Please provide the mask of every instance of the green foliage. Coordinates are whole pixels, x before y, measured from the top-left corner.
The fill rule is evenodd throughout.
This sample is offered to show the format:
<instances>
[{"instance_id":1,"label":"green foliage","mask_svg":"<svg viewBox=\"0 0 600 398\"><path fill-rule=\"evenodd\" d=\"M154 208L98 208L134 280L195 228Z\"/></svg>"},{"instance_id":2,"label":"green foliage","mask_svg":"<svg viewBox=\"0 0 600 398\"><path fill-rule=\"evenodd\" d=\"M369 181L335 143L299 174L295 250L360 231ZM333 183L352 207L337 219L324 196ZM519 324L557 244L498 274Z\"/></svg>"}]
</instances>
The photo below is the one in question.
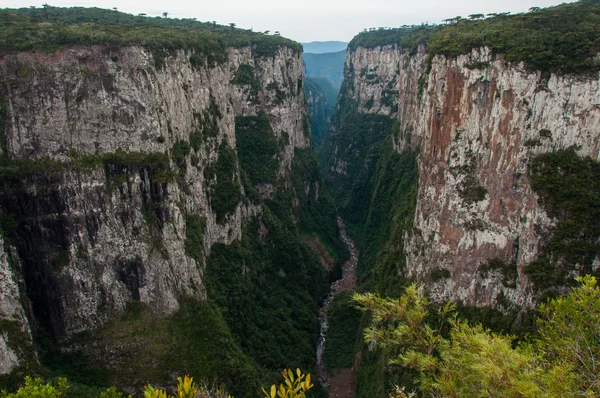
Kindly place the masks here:
<instances>
[{"instance_id":1,"label":"green foliage","mask_svg":"<svg viewBox=\"0 0 600 398\"><path fill-rule=\"evenodd\" d=\"M407 49L413 55L417 53L419 45L425 45L428 43L436 29L429 26L419 26L421 27L408 28L386 29L381 29L360 33L352 39L348 46L353 51L359 47L372 48L379 46L394 45Z\"/></svg>"},{"instance_id":2,"label":"green foliage","mask_svg":"<svg viewBox=\"0 0 600 398\"><path fill-rule=\"evenodd\" d=\"M245 172L251 183L255 185L262 183L275 183L279 166L279 145L271 126L268 118L264 111L260 111L257 116L238 116L235 120L235 126L236 142L238 157L241 169Z\"/></svg>"},{"instance_id":3,"label":"green foliage","mask_svg":"<svg viewBox=\"0 0 600 398\"><path fill-rule=\"evenodd\" d=\"M448 304L438 309L437 319L450 328L447 337L438 326L433 326L428 320L430 305L416 285L411 285L399 299L382 299L370 293L353 297L362 308L372 313L371 327L364 330L365 342L374 343L396 357L389 364L412 368L419 373L418 381L419 393L440 396L514 396L525 397L596 396L600 386L596 362L600 349L600 342L597 338L600 328L600 291L595 278L589 276L579 280L583 284L565 298L554 300L541 308L539 340L533 342L540 350L535 350L532 344L524 343L514 346L512 337L493 333L479 325L472 326L456 318L453 304Z\"/></svg>"},{"instance_id":4,"label":"green foliage","mask_svg":"<svg viewBox=\"0 0 600 398\"><path fill-rule=\"evenodd\" d=\"M216 214L217 222L222 223L225 219L225 217L233 212L242 198L241 188L237 172L237 165L236 152L224 142L219 147L218 154L218 158L216 162L207 166L204 171L205 179L208 181L211 205Z\"/></svg>"},{"instance_id":5,"label":"green foliage","mask_svg":"<svg viewBox=\"0 0 600 398\"><path fill-rule=\"evenodd\" d=\"M174 374L188 374L199 380L217 381L226 385L236 397L256 397L260 383L272 380L267 372L245 355L232 336L220 312L212 302L199 303L193 300L182 301L179 311L169 318L156 318L142 305L133 306L132 310L97 330L79 335L67 342L72 350L67 354L58 347L52 353L46 348L42 362L54 375L65 376L71 380L91 386L106 388L107 385L128 386L141 390L149 380L162 385L171 383ZM72 397L87 398L98 395L88 388L87 392Z\"/></svg>"},{"instance_id":6,"label":"green foliage","mask_svg":"<svg viewBox=\"0 0 600 398\"><path fill-rule=\"evenodd\" d=\"M588 157L580 158L573 148L552 153L547 153L536 156L531 162L530 169L532 189L538 194L540 202L550 216L556 219L558 223L542 249L539 259L525 267L526 272L538 291L555 288L569 282L566 276L576 270L580 275L595 272L591 265L600 252L600 164Z\"/></svg>"},{"instance_id":7,"label":"green foliage","mask_svg":"<svg viewBox=\"0 0 600 398\"><path fill-rule=\"evenodd\" d=\"M193 214L186 217L186 236L184 246L186 254L197 261L199 265L203 263L204 241L205 219L198 215Z\"/></svg>"},{"instance_id":8,"label":"green foliage","mask_svg":"<svg viewBox=\"0 0 600 398\"><path fill-rule=\"evenodd\" d=\"M263 387L262 391L265 398L302 398L306 397L306 392L314 386L311 383L311 378L310 374L305 375L298 369L296 369L296 374L290 369L284 369L282 375L284 379L284 383L281 383L278 388L274 385L272 385L268 393Z\"/></svg>"},{"instance_id":9,"label":"green foliage","mask_svg":"<svg viewBox=\"0 0 600 398\"><path fill-rule=\"evenodd\" d=\"M291 225L273 215L266 206L262 208L264 213L261 222L268 232L262 240L259 236L260 225L258 221L251 223L240 241L228 246L218 244L213 246L205 271L208 293L219 306L235 338L248 354L267 369L276 370L289 366L311 369L314 365L314 344L318 334L317 311L317 301L324 293L326 287L324 269L310 248L299 239Z\"/></svg>"},{"instance_id":10,"label":"green foliage","mask_svg":"<svg viewBox=\"0 0 600 398\"><path fill-rule=\"evenodd\" d=\"M344 293L336 296L328 308L328 319L330 327L327 333L327 344L325 345L324 358L325 363L328 370L350 368L353 366L355 342L360 335L360 323L362 314L355 307L350 293Z\"/></svg>"},{"instance_id":11,"label":"green foliage","mask_svg":"<svg viewBox=\"0 0 600 398\"><path fill-rule=\"evenodd\" d=\"M0 319L0 329L9 348L15 352L21 354L20 357L25 358L28 363L35 363L35 352L30 337L22 328L21 322L16 320Z\"/></svg>"},{"instance_id":12,"label":"green foliage","mask_svg":"<svg viewBox=\"0 0 600 398\"><path fill-rule=\"evenodd\" d=\"M195 301L189 301L183 305L181 310L172 318L172 328L177 346L177 348L169 353L171 362L179 369L186 369L186 373L198 379L217 380L227 386L234 396L241 397L254 397L261 379L259 370L251 359L244 354L234 339L220 312L214 304L210 302L201 304Z\"/></svg>"},{"instance_id":13,"label":"green foliage","mask_svg":"<svg viewBox=\"0 0 600 398\"><path fill-rule=\"evenodd\" d=\"M430 58L438 54L442 54L451 57L470 53L472 49L487 46L496 54L502 54L505 60L511 62L524 62L529 69L562 73L594 73L600 69L600 64L596 57L600 49L599 33L597 27L600 22L600 4L594 0L584 0L570 4L566 4L511 16L500 14L491 18L471 21L461 20L446 26L423 26L414 28L382 29L361 33L354 38L348 46L353 50L360 46L369 48L383 45L394 44L404 48L413 55L420 44L426 45ZM471 64L470 67L482 68L484 64Z\"/></svg>"},{"instance_id":14,"label":"green foliage","mask_svg":"<svg viewBox=\"0 0 600 398\"><path fill-rule=\"evenodd\" d=\"M537 347L545 354L546 360L551 363L555 361L564 362L569 365L572 372L577 375L577 381L576 388L579 395L594 396L600 395L600 366L598 362L600 355L600 290L597 285L597 280L589 275L577 279L581 285L573 290L570 295L553 300L540 306L538 324L540 329Z\"/></svg>"},{"instance_id":15,"label":"green foliage","mask_svg":"<svg viewBox=\"0 0 600 398\"><path fill-rule=\"evenodd\" d=\"M1 391L0 396L4 398L56 398L65 397L68 387L66 378L58 378L56 385L50 383L44 384L40 378L32 378L28 375L25 379L25 383L16 393L9 393L6 391Z\"/></svg>"},{"instance_id":16,"label":"green foliage","mask_svg":"<svg viewBox=\"0 0 600 398\"><path fill-rule=\"evenodd\" d=\"M488 277L490 272L499 271L502 277L502 284L506 287L512 288L516 288L516 284L518 276L518 267L516 262L505 262L504 260L497 258L491 259L486 263L481 265L478 270L484 278Z\"/></svg>"},{"instance_id":17,"label":"green foliage","mask_svg":"<svg viewBox=\"0 0 600 398\"><path fill-rule=\"evenodd\" d=\"M332 135L326 137L321 149L322 170L326 184L330 189L349 233L355 241L360 254L357 272L360 291L373 290L387 296L398 296L406 282L403 274L406 265L403 244L406 231L411 231L415 212L418 177L416 153L409 150L399 155L392 146L392 136L398 133L398 126L392 119L383 116L358 114L354 103L341 95L338 107L332 119ZM404 383L411 380L410 372L391 376L385 371L386 355L369 351L368 346L359 344L353 347L361 358L360 365L356 374L357 398L386 397L388 382L400 381ZM329 171L343 162L347 162L345 174L333 173ZM335 328L333 321L330 327Z\"/></svg>"},{"instance_id":18,"label":"green foliage","mask_svg":"<svg viewBox=\"0 0 600 398\"><path fill-rule=\"evenodd\" d=\"M171 156L174 164L176 164L179 169L185 167L185 157L189 154L190 150L190 144L186 141L178 140L180 141L175 142L172 148Z\"/></svg>"},{"instance_id":19,"label":"green foliage","mask_svg":"<svg viewBox=\"0 0 600 398\"><path fill-rule=\"evenodd\" d=\"M81 387L74 385L68 385L66 378L57 378L55 383L43 383L42 379L26 376L24 385L19 388L15 393L9 393L5 390L0 392L0 397L7 398L77 398L89 398L93 397L102 398L131 398L130 396L126 396L114 387L109 388L103 391L98 392L94 392L90 389L86 389L84 395L81 395Z\"/></svg>"},{"instance_id":20,"label":"green foliage","mask_svg":"<svg viewBox=\"0 0 600 398\"><path fill-rule=\"evenodd\" d=\"M460 318L472 324L481 324L486 328L495 333L511 334L521 339L530 333L534 332L536 328L535 326L534 311L525 311L521 308L512 305L503 307L503 301L498 299L498 308L501 308L504 312L494 308L457 305L457 312Z\"/></svg>"},{"instance_id":21,"label":"green foliage","mask_svg":"<svg viewBox=\"0 0 600 398\"><path fill-rule=\"evenodd\" d=\"M214 138L218 136L219 130L218 122L223 116L213 95L210 92L209 99L209 107L201 112L203 113L194 113L194 116L197 126L196 130L190 134L190 146L197 152L198 152L203 142L210 138Z\"/></svg>"},{"instance_id":22,"label":"green foliage","mask_svg":"<svg viewBox=\"0 0 600 398\"><path fill-rule=\"evenodd\" d=\"M199 386L193 381L193 377L187 375L183 378L179 377L177 379L177 391L169 398L196 398L197 396L205 398L233 398L226 393L221 389L211 389L207 390L204 386ZM165 391L155 388L151 385L147 385L144 392L144 398L166 398L167 396Z\"/></svg>"},{"instance_id":23,"label":"green foliage","mask_svg":"<svg viewBox=\"0 0 600 398\"><path fill-rule=\"evenodd\" d=\"M341 261L347 253L345 245L340 241L336 215L337 214L333 200L324 188L319 172L318 164L313 148L304 149L296 148L294 152L294 157L292 163L291 177L296 196L300 204L297 215L301 232L305 235L315 235L329 249L330 253L336 260ZM305 191L308 184L308 193Z\"/></svg>"},{"instance_id":24,"label":"green foliage","mask_svg":"<svg viewBox=\"0 0 600 398\"><path fill-rule=\"evenodd\" d=\"M240 29L235 29L206 22L199 22L192 19L156 18L132 15L111 10L77 7L63 8L49 6L44 8L0 9L0 53L28 50L52 50L69 45L85 45L98 44L110 46L143 45L153 54L157 68L164 66L164 59L177 50L193 50L190 61L195 68L205 64L211 66L215 63L224 62L227 58L226 47L237 47L252 46L256 57L273 56L281 46L289 47L300 53L301 45L280 36L271 36Z\"/></svg>"},{"instance_id":25,"label":"green foliage","mask_svg":"<svg viewBox=\"0 0 600 398\"><path fill-rule=\"evenodd\" d=\"M432 270L430 274L430 278L432 282L436 282L445 279L451 278L451 271L445 268L437 268L433 270Z\"/></svg>"},{"instance_id":26,"label":"green foliage","mask_svg":"<svg viewBox=\"0 0 600 398\"><path fill-rule=\"evenodd\" d=\"M308 103L311 122L311 134L315 145L318 149L328 130L330 119L333 113L336 102L337 92L326 78L320 77L307 77L304 87L306 97Z\"/></svg>"},{"instance_id":27,"label":"green foliage","mask_svg":"<svg viewBox=\"0 0 600 398\"><path fill-rule=\"evenodd\" d=\"M260 82L257 78L255 74L254 67L248 64L241 64L238 69L235 73L231 83L239 85L248 87L246 92L249 96L248 98L252 104L259 104L259 94L261 87Z\"/></svg>"}]
</instances>

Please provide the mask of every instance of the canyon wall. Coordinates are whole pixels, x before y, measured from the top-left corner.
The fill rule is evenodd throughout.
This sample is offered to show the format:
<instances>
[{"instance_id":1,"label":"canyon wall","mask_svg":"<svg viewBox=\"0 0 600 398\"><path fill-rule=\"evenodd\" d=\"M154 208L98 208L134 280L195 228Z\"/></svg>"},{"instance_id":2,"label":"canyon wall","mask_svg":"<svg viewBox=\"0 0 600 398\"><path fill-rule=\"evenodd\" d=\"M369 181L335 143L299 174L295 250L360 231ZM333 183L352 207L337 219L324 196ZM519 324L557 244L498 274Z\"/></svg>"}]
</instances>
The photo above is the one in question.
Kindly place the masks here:
<instances>
[{"instance_id":1,"label":"canyon wall","mask_svg":"<svg viewBox=\"0 0 600 398\"><path fill-rule=\"evenodd\" d=\"M530 70L522 63L509 63L486 47L476 48L469 53L452 58L441 55L430 56L422 44L415 53L396 45L350 48L347 56L345 77L337 113L325 144L326 150L322 160L327 181L348 191L356 179L369 168L369 153L376 144L364 144L369 138L350 138L342 119L353 113L361 114L364 120L380 117L394 121L396 126L383 132L383 136L391 137L394 150L399 153L417 151L418 185L415 211L406 230L396 236L395 243L403 255L396 273L423 283L428 294L437 302L451 299L468 306L491 307L505 311L512 309L531 309L540 297L523 269L537 258L559 221L550 215L531 186L529 167L533 158L541 154L573 148L579 156L600 160L600 92L598 74L562 75ZM586 264L577 264L567 274L571 276L584 269L596 271L600 261L597 255ZM363 128L363 135L381 134L382 128ZM388 222L399 223L392 213L387 215ZM357 149L358 144L367 145L366 149ZM389 241L388 248L393 248L395 242Z\"/></svg>"},{"instance_id":2,"label":"canyon wall","mask_svg":"<svg viewBox=\"0 0 600 398\"><path fill-rule=\"evenodd\" d=\"M228 48L225 62L213 62L204 55L178 49L160 62L143 46L66 46L54 51L13 52L0 57L2 160L1 224L4 236L0 249L1 270L0 321L23 335L21 339L14 338L7 327L0 335L0 375L31 359L23 343L31 344L31 326L43 328L54 340L63 341L80 332L94 330L124 312L132 302L142 302L155 316L164 317L175 313L187 298L203 301L208 297L204 278L205 260L216 243L229 245L241 239L250 221L263 217L262 201L290 191L294 200L285 206L291 217L305 202L319 203L319 173L302 176L302 191L296 194L290 174L296 150L311 151L310 128L303 88L304 74L300 50L281 45L269 56L257 56L252 47ZM266 134L274 152L267 156L273 178L248 178L253 170L241 170L236 134ZM270 233L261 220L260 237ZM249 146L244 159L254 156Z\"/></svg>"}]
</instances>

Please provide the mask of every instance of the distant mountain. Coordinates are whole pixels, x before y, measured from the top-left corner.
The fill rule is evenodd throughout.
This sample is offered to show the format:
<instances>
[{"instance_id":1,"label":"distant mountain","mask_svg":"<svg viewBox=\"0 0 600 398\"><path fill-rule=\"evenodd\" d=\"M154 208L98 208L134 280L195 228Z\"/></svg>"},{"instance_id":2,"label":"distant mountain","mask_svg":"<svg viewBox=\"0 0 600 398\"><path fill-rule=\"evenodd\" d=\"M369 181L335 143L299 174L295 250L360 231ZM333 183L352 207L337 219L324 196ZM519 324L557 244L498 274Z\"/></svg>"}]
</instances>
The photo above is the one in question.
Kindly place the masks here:
<instances>
[{"instance_id":1,"label":"distant mountain","mask_svg":"<svg viewBox=\"0 0 600 398\"><path fill-rule=\"evenodd\" d=\"M304 53L319 54L338 52L343 50L345 51L348 45L348 42L334 41L315 41L317 42L303 43L302 44L304 48Z\"/></svg>"},{"instance_id":2,"label":"distant mountain","mask_svg":"<svg viewBox=\"0 0 600 398\"><path fill-rule=\"evenodd\" d=\"M337 93L342 83L344 66L346 55L346 51L344 50L339 52L319 54L304 53L304 60L306 68L306 75L309 77L324 77L328 79Z\"/></svg>"}]
</instances>

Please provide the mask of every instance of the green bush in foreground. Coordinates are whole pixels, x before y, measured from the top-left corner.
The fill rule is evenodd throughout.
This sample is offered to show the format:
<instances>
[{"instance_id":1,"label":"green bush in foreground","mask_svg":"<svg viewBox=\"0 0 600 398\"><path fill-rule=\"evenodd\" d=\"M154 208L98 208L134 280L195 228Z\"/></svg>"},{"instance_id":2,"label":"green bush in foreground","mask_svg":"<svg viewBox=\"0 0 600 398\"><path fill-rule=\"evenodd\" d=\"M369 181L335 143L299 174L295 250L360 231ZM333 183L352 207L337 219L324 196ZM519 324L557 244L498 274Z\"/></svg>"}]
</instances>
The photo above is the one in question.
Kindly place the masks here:
<instances>
[{"instance_id":1,"label":"green bush in foreground","mask_svg":"<svg viewBox=\"0 0 600 398\"><path fill-rule=\"evenodd\" d=\"M569 296L556 299L540 307L539 337L531 342L514 346L514 337L492 333L479 325L472 326L457 318L454 304L448 303L439 310L439 317L447 322L448 332L432 326L426 321L430 305L417 285L411 285L399 299L383 299L371 293L355 295L355 301L364 309L372 312L372 326L365 330L365 341L395 352L395 357L390 363L418 371L418 386L421 393L444 397L464 397L487 396L521 397L596 396L600 393L600 367L597 362L600 354L600 290L594 277L586 276L577 280L582 284L573 290Z\"/></svg>"},{"instance_id":2,"label":"green bush in foreground","mask_svg":"<svg viewBox=\"0 0 600 398\"><path fill-rule=\"evenodd\" d=\"M234 398L221 387L213 387L203 384L197 385L192 378L187 376L177 378L177 391L171 395L167 395L166 391L148 384L144 390L144 398L228 398ZM40 378L33 378L26 376L24 385L16 392L10 394L6 391L0 391L0 397L5 398L58 398L65 397L69 387L65 378L58 378L56 384L48 383L44 384ZM278 386L272 385L269 392L262 388L262 392L266 398L305 398L306 392L313 387L310 374L304 374L298 369L294 372L290 369L286 369L281 373L285 381ZM112 386L96 398L126 398Z\"/></svg>"}]
</instances>

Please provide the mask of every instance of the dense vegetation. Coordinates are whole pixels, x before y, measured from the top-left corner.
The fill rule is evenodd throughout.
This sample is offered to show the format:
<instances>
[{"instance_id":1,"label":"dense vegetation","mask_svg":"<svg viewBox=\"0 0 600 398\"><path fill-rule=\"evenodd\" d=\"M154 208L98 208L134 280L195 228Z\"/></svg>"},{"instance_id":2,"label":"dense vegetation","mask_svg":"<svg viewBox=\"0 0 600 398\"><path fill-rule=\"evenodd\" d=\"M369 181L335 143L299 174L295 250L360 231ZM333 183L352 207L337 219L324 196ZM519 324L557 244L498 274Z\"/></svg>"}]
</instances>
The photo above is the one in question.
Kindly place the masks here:
<instances>
[{"instance_id":1,"label":"dense vegetation","mask_svg":"<svg viewBox=\"0 0 600 398\"><path fill-rule=\"evenodd\" d=\"M320 147L329 126L330 119L333 113L337 97L337 92L326 78L322 77L307 77L305 81L304 88L308 104L311 121L311 135L316 148Z\"/></svg>"},{"instance_id":2,"label":"dense vegetation","mask_svg":"<svg viewBox=\"0 0 600 398\"><path fill-rule=\"evenodd\" d=\"M240 166L253 185L264 183L275 183L278 171L280 160L278 156L280 148L276 137L272 129L267 115L262 111L256 116L242 116L236 117L235 129L237 150Z\"/></svg>"},{"instance_id":3,"label":"dense vegetation","mask_svg":"<svg viewBox=\"0 0 600 398\"><path fill-rule=\"evenodd\" d=\"M41 378L34 378L26 376L23 384L14 394L4 390L0 391L0 396L4 398L66 398L71 396L70 392L72 388L65 378L59 378L54 382L44 383ZM315 386L311 382L311 375L302 373L299 368L294 372L290 369L283 369L282 374L284 382L277 385L273 384L269 390L261 389L263 398L305 398L308 391ZM176 392L168 398L233 398L223 386L216 386L202 379L199 383L194 382L194 378L187 375L177 378ZM85 398L132 398L130 394L126 396L114 387L103 390L94 395L89 395ZM167 391L149 384L144 387L144 398L167 398Z\"/></svg>"},{"instance_id":4,"label":"dense vegetation","mask_svg":"<svg viewBox=\"0 0 600 398\"><path fill-rule=\"evenodd\" d=\"M542 9L535 8L527 13L513 15L499 14L485 19L473 18L476 20L454 19L448 26L423 26L414 28L382 29L361 33L354 38L348 46L352 49L359 47L375 47L381 45L393 44L406 48L410 53L415 53L420 43L426 46L430 57L440 54L452 57L469 53L472 49L487 46L496 54L502 54L505 60L512 62L524 62L529 69L562 73L586 73L600 71L600 62L597 58L600 48L600 34L597 28L600 23L600 3L596 0L582 0L575 3Z\"/></svg>"},{"instance_id":5,"label":"dense vegetation","mask_svg":"<svg viewBox=\"0 0 600 398\"><path fill-rule=\"evenodd\" d=\"M360 322L362 314L355 306L350 293L337 294L328 308L328 320L330 327L327 333L327 341L323 357L326 367L330 371L340 369L350 368L353 366L356 342L361 338Z\"/></svg>"},{"instance_id":6,"label":"dense vegetation","mask_svg":"<svg viewBox=\"0 0 600 398\"><path fill-rule=\"evenodd\" d=\"M416 153L408 151L400 154L392 148L392 135L397 134L398 126L391 118L379 115L357 113L353 101L340 97L340 106L332 120L335 130L340 132L326 139L321 150L322 171L333 197L338 205L338 210L346 223L348 230L356 241L360 256L357 272L360 283L360 289L378 291L383 294L398 295L402 285L399 275L403 272L404 256L402 252L404 231L411 231L416 203L416 191L418 180ZM346 163L345 174L330 174L330 169L336 166L333 162ZM332 153L334 145L348 150Z\"/></svg>"},{"instance_id":7,"label":"dense vegetation","mask_svg":"<svg viewBox=\"0 0 600 398\"><path fill-rule=\"evenodd\" d=\"M398 124L387 116L357 113L355 102L341 95L337 109L332 119L331 134L324 141L320 152L322 169L325 180L338 206L338 211L346 223L347 231L353 238L360 254L357 271L360 291L376 291L383 295L397 297L405 284L405 256L403 252L404 231L411 231L416 205L416 193L418 178L416 152L407 151L400 154L393 148L392 136L398 133ZM342 328L340 338L334 337L334 345L350 345L351 357L360 351L361 361L356 374L356 397L369 398L387 396L387 389L391 382L411 383L412 374L405 372L400 375L386 371L388 356L373 352L362 342L351 341L352 327L358 321L350 303L341 301L331 324L331 331ZM359 320L361 329L368 325L369 318L364 316ZM330 169L342 166L345 173L332 173ZM348 364L348 357L341 356L340 363ZM335 365L339 358L334 358Z\"/></svg>"},{"instance_id":8,"label":"dense vegetation","mask_svg":"<svg viewBox=\"0 0 600 398\"><path fill-rule=\"evenodd\" d=\"M281 45L301 51L301 45L285 38L234 28L234 25L227 27L208 22L200 22L193 19L182 19L136 16L112 10L79 7L63 8L45 6L41 8L6 9L0 10L0 55L9 52L35 49L51 51L66 45L83 45L100 44L109 46L126 45L143 45L154 54L157 66L161 66L165 56L176 50L193 50L196 55L192 61L199 65L225 61L227 57L226 48L233 47L251 46L256 56L273 56Z\"/></svg>"},{"instance_id":9,"label":"dense vegetation","mask_svg":"<svg viewBox=\"0 0 600 398\"><path fill-rule=\"evenodd\" d=\"M344 254L343 247L339 240L334 206L329 197L323 192L315 155L312 148L296 149L288 180L279 174L279 161L286 133L278 141L265 113L260 112L257 116L236 117L236 135L238 147L239 168L248 200L262 207L262 216L247 224L241 239L230 245L215 244L207 261L205 274L208 293L219 309L236 343L252 360L261 373L273 379L277 371L285 367L301 368L310 371L314 368L314 349L318 333L317 305L326 293L328 279L324 268L312 249L301 238L303 234L316 237L334 259L341 260ZM273 184L273 192L262 199L256 194L256 186L265 183ZM318 388L312 394L319 394L323 391Z\"/></svg>"},{"instance_id":10,"label":"dense vegetation","mask_svg":"<svg viewBox=\"0 0 600 398\"><path fill-rule=\"evenodd\" d=\"M204 176L208 181L211 205L216 214L217 222L222 223L227 215L231 214L236 208L242 197L241 187L236 169L236 151L224 142L219 147L218 154L218 158L216 162L206 167L204 171Z\"/></svg>"},{"instance_id":11,"label":"dense vegetation","mask_svg":"<svg viewBox=\"0 0 600 398\"><path fill-rule=\"evenodd\" d=\"M550 217L555 218L558 222L543 248L539 259L528 265L525 270L537 290L547 295L559 293L561 287L572 279L566 277L575 270L580 274L597 272L594 268L594 261L600 254L600 163L588 157L580 158L572 147L571 149L538 155L532 161L530 167L532 189L539 195L542 204Z\"/></svg>"},{"instance_id":12,"label":"dense vegetation","mask_svg":"<svg viewBox=\"0 0 600 398\"><path fill-rule=\"evenodd\" d=\"M600 346L597 337L600 332L600 290L594 277L579 278L581 285L573 290L570 295L552 301L540 307L539 328L536 337L529 342L515 345L512 336L494 334L483 328L480 324L472 325L457 318L453 304L448 304L439 309L435 322L428 321L428 314L432 309L427 299L420 294L419 288L415 285L408 287L404 295L397 299L382 299L372 293L355 296L356 301L364 308L372 312L372 324L365 331L365 340L391 352L393 356L392 364L414 369L417 373L417 385L419 394L447 397L501 396L520 397L595 396L600 392L600 369L596 362L600 352Z\"/></svg>"}]
</instances>

